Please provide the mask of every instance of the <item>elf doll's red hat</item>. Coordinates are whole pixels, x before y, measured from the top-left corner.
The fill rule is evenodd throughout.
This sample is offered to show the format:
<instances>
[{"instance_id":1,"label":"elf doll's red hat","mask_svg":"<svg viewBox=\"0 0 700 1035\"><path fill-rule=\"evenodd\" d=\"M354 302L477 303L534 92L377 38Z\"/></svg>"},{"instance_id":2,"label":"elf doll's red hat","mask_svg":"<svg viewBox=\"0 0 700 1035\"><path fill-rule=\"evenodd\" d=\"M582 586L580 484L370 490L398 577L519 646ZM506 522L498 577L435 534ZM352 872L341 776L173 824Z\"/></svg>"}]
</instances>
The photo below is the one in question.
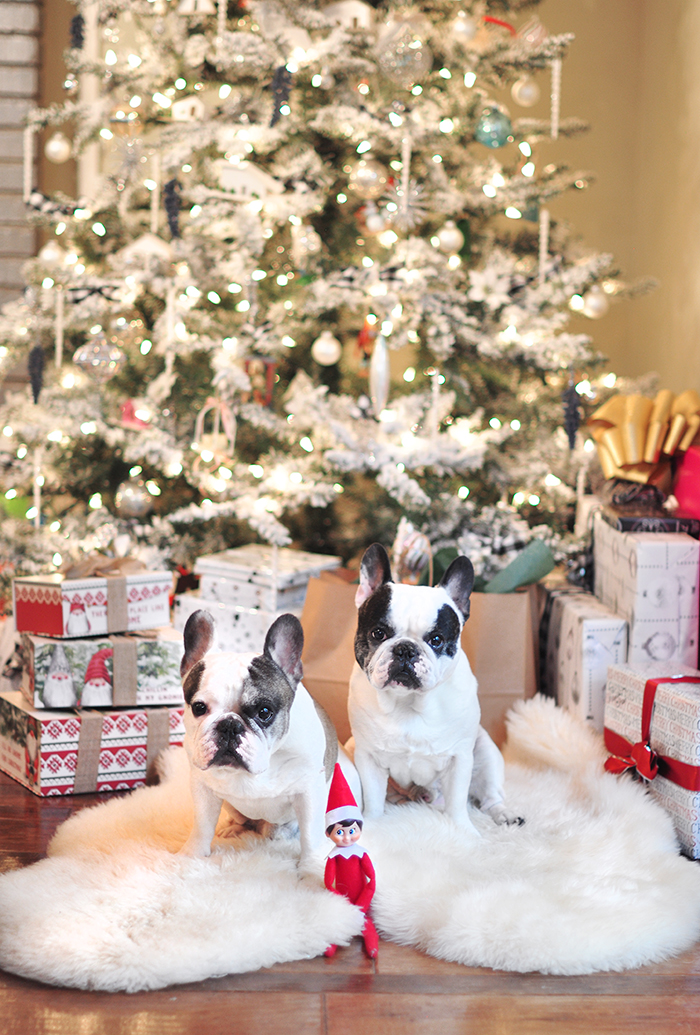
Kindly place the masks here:
<instances>
[{"instance_id":1,"label":"elf doll's red hat","mask_svg":"<svg viewBox=\"0 0 700 1035\"><path fill-rule=\"evenodd\" d=\"M363 817L339 764L336 763L329 792L325 823L327 828L342 820L362 820Z\"/></svg>"}]
</instances>

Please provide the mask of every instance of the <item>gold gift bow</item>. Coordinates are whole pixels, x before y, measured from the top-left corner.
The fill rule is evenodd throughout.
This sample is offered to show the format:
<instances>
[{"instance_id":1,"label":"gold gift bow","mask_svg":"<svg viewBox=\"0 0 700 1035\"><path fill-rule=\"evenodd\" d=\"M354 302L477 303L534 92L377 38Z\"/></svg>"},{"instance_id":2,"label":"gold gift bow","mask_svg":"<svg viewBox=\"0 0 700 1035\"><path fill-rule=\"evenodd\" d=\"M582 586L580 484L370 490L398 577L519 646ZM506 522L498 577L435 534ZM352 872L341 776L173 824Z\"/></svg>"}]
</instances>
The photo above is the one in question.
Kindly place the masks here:
<instances>
[{"instance_id":1,"label":"gold gift bow","mask_svg":"<svg viewBox=\"0 0 700 1035\"><path fill-rule=\"evenodd\" d=\"M117 575L125 576L146 570L146 565L141 561L130 556L110 558L105 555L95 552L84 557L78 561L65 563L60 570L66 579L79 579L91 577L103 577Z\"/></svg>"},{"instance_id":2,"label":"gold gift bow","mask_svg":"<svg viewBox=\"0 0 700 1035\"><path fill-rule=\"evenodd\" d=\"M661 389L653 400L641 395L617 395L612 397L592 414L588 421L592 436L596 443L601 467L606 478L616 477L643 483L648 482L662 457L687 450L700 429L700 396L695 390L689 389L675 397L669 389Z\"/></svg>"}]
</instances>

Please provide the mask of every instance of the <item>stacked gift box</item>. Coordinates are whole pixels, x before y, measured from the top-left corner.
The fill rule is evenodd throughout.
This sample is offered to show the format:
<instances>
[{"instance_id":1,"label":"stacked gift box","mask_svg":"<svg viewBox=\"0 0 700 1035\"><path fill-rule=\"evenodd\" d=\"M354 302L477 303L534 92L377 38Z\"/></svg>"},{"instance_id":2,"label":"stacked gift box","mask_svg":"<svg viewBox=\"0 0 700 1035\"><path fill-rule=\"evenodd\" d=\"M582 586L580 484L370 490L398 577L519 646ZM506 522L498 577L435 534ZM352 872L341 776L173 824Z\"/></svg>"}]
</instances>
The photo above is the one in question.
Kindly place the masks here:
<instances>
[{"instance_id":1,"label":"stacked gift box","mask_svg":"<svg viewBox=\"0 0 700 1035\"><path fill-rule=\"evenodd\" d=\"M199 590L176 595L173 622L176 629L182 631L190 614L202 607L214 616L216 628L216 645L219 649L246 652L262 651L267 631L274 620L285 612L301 616L309 579L340 566L341 558L261 544L250 544L213 555L200 557L196 562L194 570L200 579Z\"/></svg>"},{"instance_id":2,"label":"stacked gift box","mask_svg":"<svg viewBox=\"0 0 700 1035\"><path fill-rule=\"evenodd\" d=\"M23 665L19 690L0 693L0 768L40 795L128 789L144 783L150 764L162 748L182 743L184 736L180 663L183 651L181 634L170 626L171 572L138 570L138 565L126 565L122 571L107 563L105 571L85 570L74 578L58 574L16 578L13 585L14 621Z\"/></svg>"}]
</instances>

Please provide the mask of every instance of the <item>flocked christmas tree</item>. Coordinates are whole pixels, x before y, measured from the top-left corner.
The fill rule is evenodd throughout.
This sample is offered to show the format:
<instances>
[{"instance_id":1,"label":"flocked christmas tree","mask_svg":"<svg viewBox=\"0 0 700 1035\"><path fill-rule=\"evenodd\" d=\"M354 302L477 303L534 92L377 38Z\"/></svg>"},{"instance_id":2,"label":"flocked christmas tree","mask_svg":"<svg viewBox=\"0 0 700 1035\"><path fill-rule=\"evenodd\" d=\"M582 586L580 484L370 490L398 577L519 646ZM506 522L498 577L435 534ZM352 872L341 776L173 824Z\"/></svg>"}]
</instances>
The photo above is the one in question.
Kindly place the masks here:
<instances>
[{"instance_id":1,"label":"flocked christmas tree","mask_svg":"<svg viewBox=\"0 0 700 1035\"><path fill-rule=\"evenodd\" d=\"M0 417L0 458L5 505L15 513L2 524L6 575L48 568L80 550L132 551L150 560L189 567L196 555L257 539L355 558L370 541L392 542L403 514L433 545L464 550L484 577L501 567L534 533L564 546L591 455L577 426L585 394L604 391L601 362L586 336L566 330L572 307L596 317L607 307L607 293L627 290L612 278L611 257L586 254L549 215L547 201L588 181L565 167L565 138L585 126L558 113L561 64L571 37L549 35L532 14L530 0L428 0L414 4L272 0L103 0L78 10L67 55L66 104L33 113L26 135L25 185L30 219L47 230L48 241L27 268L27 290L0 318L4 369L28 353L32 388L8 398ZM74 153L82 164L81 198L48 197L33 189L30 158L37 131L49 128L48 156L60 161ZM542 165L538 145L559 137L563 163ZM542 90L551 96L551 116L543 120L524 117Z\"/></svg>"}]
</instances>

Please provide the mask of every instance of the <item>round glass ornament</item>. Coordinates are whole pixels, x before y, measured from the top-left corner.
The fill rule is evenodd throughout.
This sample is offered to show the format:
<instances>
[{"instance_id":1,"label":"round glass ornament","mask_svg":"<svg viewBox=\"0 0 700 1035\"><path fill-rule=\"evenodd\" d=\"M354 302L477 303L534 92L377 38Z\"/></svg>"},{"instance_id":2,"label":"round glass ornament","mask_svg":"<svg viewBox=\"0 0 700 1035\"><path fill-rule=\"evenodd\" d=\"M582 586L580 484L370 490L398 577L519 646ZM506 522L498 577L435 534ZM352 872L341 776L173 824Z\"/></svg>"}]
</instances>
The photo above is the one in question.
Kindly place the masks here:
<instances>
[{"instance_id":1,"label":"round glass ornament","mask_svg":"<svg viewBox=\"0 0 700 1035\"><path fill-rule=\"evenodd\" d=\"M482 109L478 119L474 134L476 140L491 149L496 149L504 146L512 137L512 124L507 111L499 105L492 103L487 105Z\"/></svg>"},{"instance_id":2,"label":"round glass ornament","mask_svg":"<svg viewBox=\"0 0 700 1035\"><path fill-rule=\"evenodd\" d=\"M130 479L120 484L115 492L114 503L117 513L124 518L142 518L148 515L153 509L153 500L144 483L141 479Z\"/></svg>"},{"instance_id":3,"label":"round glass ornament","mask_svg":"<svg viewBox=\"0 0 700 1035\"><path fill-rule=\"evenodd\" d=\"M116 339L109 340L104 334L99 333L81 347L77 349L73 356L73 362L93 381L98 384L104 384L117 374L124 364L126 359L125 354L119 346Z\"/></svg>"},{"instance_id":4,"label":"round glass ornament","mask_svg":"<svg viewBox=\"0 0 700 1035\"><path fill-rule=\"evenodd\" d=\"M432 53L417 30L420 28L415 19L408 18L397 22L378 42L378 64L384 75L399 86L409 89L421 80L431 69L433 60Z\"/></svg>"},{"instance_id":5,"label":"round glass ornament","mask_svg":"<svg viewBox=\"0 0 700 1035\"><path fill-rule=\"evenodd\" d=\"M388 182L388 174L386 168L376 160L363 158L354 163L349 176L348 183L349 188L360 197L366 200L373 200L381 196L386 189Z\"/></svg>"},{"instance_id":6,"label":"round glass ornament","mask_svg":"<svg viewBox=\"0 0 700 1035\"><path fill-rule=\"evenodd\" d=\"M609 302L602 288L598 285L593 285L586 293L583 297L583 304L581 311L584 315L591 319L598 319L603 317L609 310Z\"/></svg>"},{"instance_id":7,"label":"round glass ornament","mask_svg":"<svg viewBox=\"0 0 700 1035\"><path fill-rule=\"evenodd\" d=\"M523 107L532 107L537 103L540 97L540 88L536 81L528 76L523 76L514 83L511 89L511 96L516 103Z\"/></svg>"}]
</instances>

